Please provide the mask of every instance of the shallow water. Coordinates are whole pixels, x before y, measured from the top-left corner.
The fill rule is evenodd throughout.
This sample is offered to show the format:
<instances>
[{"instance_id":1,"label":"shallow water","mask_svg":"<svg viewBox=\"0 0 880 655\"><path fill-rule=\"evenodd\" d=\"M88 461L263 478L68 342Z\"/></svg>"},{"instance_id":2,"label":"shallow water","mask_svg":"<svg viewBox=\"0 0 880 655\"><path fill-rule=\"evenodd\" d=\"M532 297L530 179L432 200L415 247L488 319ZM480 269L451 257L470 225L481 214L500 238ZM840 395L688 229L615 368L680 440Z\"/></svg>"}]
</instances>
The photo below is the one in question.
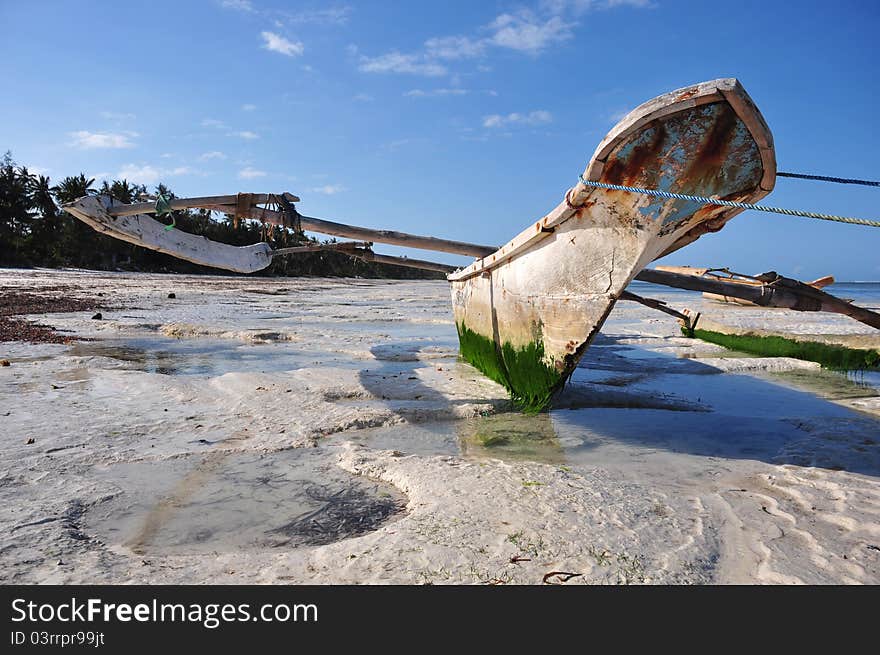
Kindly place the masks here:
<instances>
[{"instance_id":1,"label":"shallow water","mask_svg":"<svg viewBox=\"0 0 880 655\"><path fill-rule=\"evenodd\" d=\"M556 404L567 407L531 417L515 412L441 424L429 429L422 426L398 426L348 433L345 437L375 448L390 448L416 454L455 454L474 459L491 458L513 461L538 461L580 470L598 467L614 470L641 481L648 479L660 489L673 490L683 485L701 485L706 472L733 467L723 463L734 460L814 466L880 476L880 420L829 401L833 399L875 397L879 391L863 378L823 370L745 375L722 373L695 360L685 360L655 352L650 356L632 355L644 348L601 346L611 352L591 355L603 367L598 370L590 366L591 348L584 368L577 369L569 386ZM833 451L824 452L821 441L831 434L837 443Z\"/></svg>"},{"instance_id":2,"label":"shallow water","mask_svg":"<svg viewBox=\"0 0 880 655\"><path fill-rule=\"evenodd\" d=\"M346 368L358 368L362 362L352 361L351 357L318 349L305 349L302 344L295 342L256 344L247 343L234 339L144 337L131 339L110 339L77 343L70 348L69 355L107 357L123 363L124 368L168 375L185 375L212 377L231 372L244 371L266 373L293 370L319 365L329 365Z\"/></svg>"},{"instance_id":3,"label":"shallow water","mask_svg":"<svg viewBox=\"0 0 880 655\"><path fill-rule=\"evenodd\" d=\"M84 517L83 529L107 542L121 545L138 554L176 554L295 548L327 544L377 529L403 511L405 499L394 487L346 473L309 450L296 449L268 454L218 453L154 462L145 461L117 464L99 469L99 477L120 491L114 497L92 508Z\"/></svg>"}]
</instances>

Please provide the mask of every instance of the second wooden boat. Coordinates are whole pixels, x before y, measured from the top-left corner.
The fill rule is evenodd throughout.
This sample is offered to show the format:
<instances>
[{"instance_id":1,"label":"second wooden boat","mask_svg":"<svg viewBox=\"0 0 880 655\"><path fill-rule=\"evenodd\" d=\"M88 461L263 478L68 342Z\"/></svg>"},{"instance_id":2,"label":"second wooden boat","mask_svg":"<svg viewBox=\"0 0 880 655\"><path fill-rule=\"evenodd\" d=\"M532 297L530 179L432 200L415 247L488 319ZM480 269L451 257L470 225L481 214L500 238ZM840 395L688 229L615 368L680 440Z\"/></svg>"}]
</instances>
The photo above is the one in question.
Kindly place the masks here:
<instances>
[{"instance_id":1,"label":"second wooden boat","mask_svg":"<svg viewBox=\"0 0 880 655\"><path fill-rule=\"evenodd\" d=\"M686 266L656 266L655 270L686 275L750 287L760 287L777 278L779 274L772 272L751 276L733 272L726 268L705 268ZM759 306L753 302L743 298L710 292L703 292L703 297L718 302L736 304L747 306ZM835 283L835 277L828 275L804 284L815 289L820 290Z\"/></svg>"}]
</instances>

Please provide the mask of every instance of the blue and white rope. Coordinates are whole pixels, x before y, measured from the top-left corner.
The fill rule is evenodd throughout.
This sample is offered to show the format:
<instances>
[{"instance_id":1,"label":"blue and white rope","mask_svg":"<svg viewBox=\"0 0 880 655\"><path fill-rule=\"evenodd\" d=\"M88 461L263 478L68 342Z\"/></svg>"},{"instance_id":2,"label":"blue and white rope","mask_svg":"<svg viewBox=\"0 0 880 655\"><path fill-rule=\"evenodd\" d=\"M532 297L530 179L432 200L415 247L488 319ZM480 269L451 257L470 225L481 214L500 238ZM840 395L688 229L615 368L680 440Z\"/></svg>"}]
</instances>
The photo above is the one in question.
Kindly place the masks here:
<instances>
[{"instance_id":1,"label":"blue and white rope","mask_svg":"<svg viewBox=\"0 0 880 655\"><path fill-rule=\"evenodd\" d=\"M815 175L786 172L777 171L776 176L781 177L828 182L844 184L850 184L876 187L880 187L880 182L866 180Z\"/></svg>"},{"instance_id":2,"label":"blue and white rope","mask_svg":"<svg viewBox=\"0 0 880 655\"><path fill-rule=\"evenodd\" d=\"M706 204L794 216L874 227L880 227L880 221L810 212L766 206L695 195L681 194L655 189L648 189L586 180L582 174L579 178L580 183L589 187L622 191L669 199L676 199L692 201Z\"/></svg>"}]
</instances>

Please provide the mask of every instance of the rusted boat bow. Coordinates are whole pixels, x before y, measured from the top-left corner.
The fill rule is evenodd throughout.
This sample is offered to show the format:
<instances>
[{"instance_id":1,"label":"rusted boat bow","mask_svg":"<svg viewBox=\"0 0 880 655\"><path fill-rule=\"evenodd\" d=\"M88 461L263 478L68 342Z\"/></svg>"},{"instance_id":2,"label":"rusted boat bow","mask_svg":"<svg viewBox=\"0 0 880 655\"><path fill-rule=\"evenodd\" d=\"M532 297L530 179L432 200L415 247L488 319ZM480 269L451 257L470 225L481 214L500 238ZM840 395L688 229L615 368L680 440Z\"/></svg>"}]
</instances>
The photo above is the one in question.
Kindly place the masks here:
<instances>
[{"instance_id":1,"label":"rusted boat bow","mask_svg":"<svg viewBox=\"0 0 880 655\"><path fill-rule=\"evenodd\" d=\"M463 356L491 377L506 385L525 409L540 409L548 404L553 393L565 383L629 283L648 263L693 241L708 232L717 231L742 209L706 205L688 200L660 198L592 187L579 182L551 212L537 221L496 252L449 276ZM754 203L773 189L776 169L772 136L756 107L736 79L722 79L668 93L638 107L613 128L597 148L583 175L584 180Z\"/></svg>"},{"instance_id":2,"label":"rusted boat bow","mask_svg":"<svg viewBox=\"0 0 880 655\"><path fill-rule=\"evenodd\" d=\"M721 79L673 91L641 105L619 122L599 145L577 184L566 192L558 205L499 248L347 225L299 215L292 205L299 199L292 195L248 194L171 201L170 208L202 207L244 218L364 241L359 244L335 244L331 246L352 255L398 264L448 271L462 356L488 376L507 387L514 399L526 410L541 410L565 383L629 283L651 261L688 244L708 232L717 231L744 208L708 204L691 199L663 198L588 185L594 183L627 186L741 202L755 202L769 193L775 184L776 167L772 136L757 108L736 79ZM277 253L265 243L238 248L174 230L150 217L154 204L118 205L105 195L80 199L64 208L101 232L201 264L247 273L266 268ZM465 268L375 254L369 247L375 242L474 256L478 259Z\"/></svg>"}]
</instances>

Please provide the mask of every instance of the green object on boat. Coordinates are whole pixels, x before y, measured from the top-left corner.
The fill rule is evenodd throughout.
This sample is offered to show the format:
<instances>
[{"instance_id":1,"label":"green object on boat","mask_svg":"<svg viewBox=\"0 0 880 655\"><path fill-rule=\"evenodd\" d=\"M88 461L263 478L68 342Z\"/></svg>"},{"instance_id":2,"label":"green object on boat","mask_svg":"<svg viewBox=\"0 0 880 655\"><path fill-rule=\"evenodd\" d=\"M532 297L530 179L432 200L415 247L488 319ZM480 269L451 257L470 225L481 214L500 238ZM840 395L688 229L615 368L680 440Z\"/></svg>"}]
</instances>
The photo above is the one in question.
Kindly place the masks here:
<instances>
[{"instance_id":1,"label":"green object on boat","mask_svg":"<svg viewBox=\"0 0 880 655\"><path fill-rule=\"evenodd\" d=\"M525 413L538 413L549 406L553 393L564 383L564 376L544 361L544 347L540 338L524 347L518 348L506 342L499 349L494 341L473 331L462 323L457 323L461 356L491 379L507 389L514 404Z\"/></svg>"},{"instance_id":2,"label":"green object on boat","mask_svg":"<svg viewBox=\"0 0 880 655\"><path fill-rule=\"evenodd\" d=\"M880 352L873 349L850 348L845 346L808 341L802 341L776 336L746 335L732 335L707 330L695 329L692 334L697 338L733 350L762 356L779 357L789 357L816 362L829 369L836 370L863 370L880 368Z\"/></svg>"},{"instance_id":3,"label":"green object on boat","mask_svg":"<svg viewBox=\"0 0 880 655\"><path fill-rule=\"evenodd\" d=\"M171 203L171 196L164 194L159 194L156 201L155 210L157 216L162 216L167 214L171 215L172 220L171 224L165 226L165 231L171 231L176 225L176 220L172 212Z\"/></svg>"}]
</instances>

